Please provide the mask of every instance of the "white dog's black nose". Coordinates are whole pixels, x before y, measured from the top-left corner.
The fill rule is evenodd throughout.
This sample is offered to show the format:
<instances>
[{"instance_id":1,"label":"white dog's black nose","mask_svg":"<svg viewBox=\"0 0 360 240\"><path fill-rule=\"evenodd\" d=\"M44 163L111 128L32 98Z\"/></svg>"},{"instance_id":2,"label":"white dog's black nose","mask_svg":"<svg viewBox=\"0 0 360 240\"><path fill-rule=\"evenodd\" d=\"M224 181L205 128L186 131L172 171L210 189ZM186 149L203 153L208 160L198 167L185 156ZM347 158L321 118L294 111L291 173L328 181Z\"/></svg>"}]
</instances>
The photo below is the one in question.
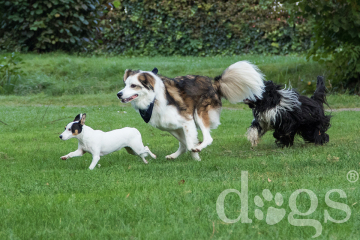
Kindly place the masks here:
<instances>
[{"instance_id":1,"label":"white dog's black nose","mask_svg":"<svg viewBox=\"0 0 360 240\"><path fill-rule=\"evenodd\" d=\"M121 99L121 98L123 94L124 93L120 92L118 93L117 94L118 98Z\"/></svg>"},{"instance_id":2,"label":"white dog's black nose","mask_svg":"<svg viewBox=\"0 0 360 240\"><path fill-rule=\"evenodd\" d=\"M62 135L60 135L59 138L62 139Z\"/></svg>"}]
</instances>

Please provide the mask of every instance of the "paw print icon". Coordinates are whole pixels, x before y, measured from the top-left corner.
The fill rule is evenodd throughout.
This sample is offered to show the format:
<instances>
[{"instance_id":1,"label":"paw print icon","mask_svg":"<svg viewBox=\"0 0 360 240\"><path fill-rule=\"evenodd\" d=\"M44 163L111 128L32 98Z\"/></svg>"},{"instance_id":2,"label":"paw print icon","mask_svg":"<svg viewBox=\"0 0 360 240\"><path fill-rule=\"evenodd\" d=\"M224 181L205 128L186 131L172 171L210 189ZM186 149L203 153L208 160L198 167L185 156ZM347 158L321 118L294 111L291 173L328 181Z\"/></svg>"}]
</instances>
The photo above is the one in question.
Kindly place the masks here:
<instances>
[{"instance_id":1,"label":"paw print icon","mask_svg":"<svg viewBox=\"0 0 360 240\"><path fill-rule=\"evenodd\" d=\"M269 202L273 200L274 198L275 204L279 207L281 207L283 203L283 196L279 193L275 193L275 199L269 189L263 189L262 194L263 200L259 195L255 196L254 201L255 205L260 208L264 208L264 203L263 198L264 199ZM267 224L272 225L279 223L285 216L286 212L285 208L281 208L269 207L266 212L266 216L265 220ZM259 209L255 209L255 217L259 220L263 220L264 218L264 214L263 210Z\"/></svg>"}]
</instances>

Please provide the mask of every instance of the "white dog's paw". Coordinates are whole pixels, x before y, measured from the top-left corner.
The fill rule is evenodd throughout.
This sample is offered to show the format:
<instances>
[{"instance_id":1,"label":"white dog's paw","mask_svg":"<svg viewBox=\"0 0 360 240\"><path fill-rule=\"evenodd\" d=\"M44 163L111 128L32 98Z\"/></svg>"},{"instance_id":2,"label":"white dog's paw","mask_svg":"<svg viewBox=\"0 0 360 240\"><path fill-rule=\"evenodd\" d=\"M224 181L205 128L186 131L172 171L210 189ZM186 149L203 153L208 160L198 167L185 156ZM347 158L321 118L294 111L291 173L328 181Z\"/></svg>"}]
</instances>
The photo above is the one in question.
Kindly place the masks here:
<instances>
[{"instance_id":1,"label":"white dog's paw","mask_svg":"<svg viewBox=\"0 0 360 240\"><path fill-rule=\"evenodd\" d=\"M65 156L59 157L63 160L65 160L69 158L66 154Z\"/></svg>"},{"instance_id":2,"label":"white dog's paw","mask_svg":"<svg viewBox=\"0 0 360 240\"><path fill-rule=\"evenodd\" d=\"M175 158L174 154L169 154L171 155L168 155L164 158L171 160L171 159L175 159L176 157Z\"/></svg>"},{"instance_id":3,"label":"white dog's paw","mask_svg":"<svg viewBox=\"0 0 360 240\"><path fill-rule=\"evenodd\" d=\"M199 152L191 152L191 155L193 159L197 161L201 161L201 159L198 153Z\"/></svg>"}]
</instances>

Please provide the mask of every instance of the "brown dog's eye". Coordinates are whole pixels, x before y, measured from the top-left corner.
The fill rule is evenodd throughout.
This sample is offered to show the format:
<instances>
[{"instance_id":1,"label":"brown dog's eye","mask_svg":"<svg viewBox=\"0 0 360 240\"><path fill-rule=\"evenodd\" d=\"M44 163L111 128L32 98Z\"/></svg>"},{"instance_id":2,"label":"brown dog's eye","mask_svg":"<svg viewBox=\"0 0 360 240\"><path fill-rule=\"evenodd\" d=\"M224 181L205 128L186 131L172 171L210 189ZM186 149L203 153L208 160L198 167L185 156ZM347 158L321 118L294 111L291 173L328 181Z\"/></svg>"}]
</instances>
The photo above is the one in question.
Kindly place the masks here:
<instances>
[{"instance_id":1,"label":"brown dog's eye","mask_svg":"<svg viewBox=\"0 0 360 240\"><path fill-rule=\"evenodd\" d=\"M134 88L137 86L135 84L130 84L132 85L129 87Z\"/></svg>"}]
</instances>

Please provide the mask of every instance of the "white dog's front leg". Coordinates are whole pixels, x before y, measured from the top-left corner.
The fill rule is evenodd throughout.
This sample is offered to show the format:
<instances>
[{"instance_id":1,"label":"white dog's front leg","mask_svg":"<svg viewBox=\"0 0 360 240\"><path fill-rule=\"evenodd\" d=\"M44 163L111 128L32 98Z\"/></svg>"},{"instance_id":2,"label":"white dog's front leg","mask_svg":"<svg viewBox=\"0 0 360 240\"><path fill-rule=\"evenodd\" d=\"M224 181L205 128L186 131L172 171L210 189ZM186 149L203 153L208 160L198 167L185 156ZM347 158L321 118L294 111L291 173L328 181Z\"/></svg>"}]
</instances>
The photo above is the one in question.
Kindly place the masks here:
<instances>
[{"instance_id":1,"label":"white dog's front leg","mask_svg":"<svg viewBox=\"0 0 360 240\"><path fill-rule=\"evenodd\" d=\"M70 153L66 155L61 157L62 160L66 160L66 159L74 157L81 156L85 153L84 152L82 149L77 149L76 151L72 152L70 152Z\"/></svg>"},{"instance_id":2,"label":"white dog's front leg","mask_svg":"<svg viewBox=\"0 0 360 240\"><path fill-rule=\"evenodd\" d=\"M91 170L93 170L100 159L100 156L98 155L93 155L93 159L91 164L89 168Z\"/></svg>"}]
</instances>

